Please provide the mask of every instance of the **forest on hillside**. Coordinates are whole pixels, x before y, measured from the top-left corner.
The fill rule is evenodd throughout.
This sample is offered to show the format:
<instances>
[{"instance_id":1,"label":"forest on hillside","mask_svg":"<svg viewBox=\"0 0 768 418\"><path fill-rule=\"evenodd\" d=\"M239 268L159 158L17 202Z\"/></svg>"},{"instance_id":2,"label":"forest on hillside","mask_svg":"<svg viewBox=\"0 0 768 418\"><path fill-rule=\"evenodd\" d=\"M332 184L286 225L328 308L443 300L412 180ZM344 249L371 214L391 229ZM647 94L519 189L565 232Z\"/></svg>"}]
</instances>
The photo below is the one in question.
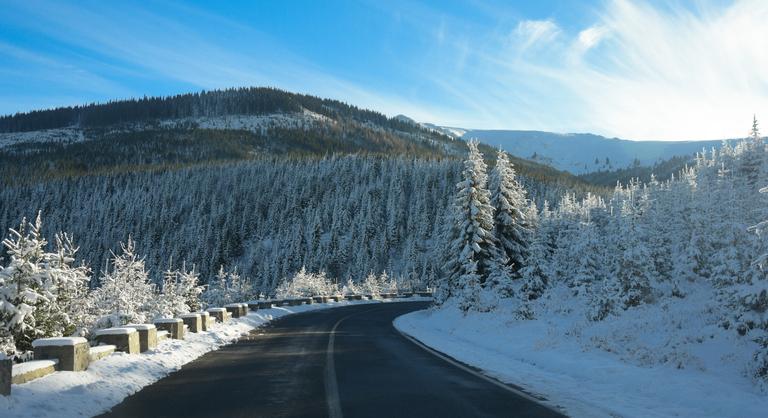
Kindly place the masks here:
<instances>
[{"instance_id":1,"label":"forest on hillside","mask_svg":"<svg viewBox=\"0 0 768 418\"><path fill-rule=\"evenodd\" d=\"M24 216L31 219L42 210L45 235L52 240L54 232L63 231L71 233L80 249L78 257L91 265L97 276L117 244L132 236L138 252L144 255L152 275L157 279L170 263L195 265L204 282L215 275L221 265L238 271L253 282L257 291L271 291L280 280L305 266L312 271L324 270L337 280L360 279L370 272L380 273L386 269L392 276L405 276L422 281L434 280L436 266L433 245L441 230L460 166L457 160L435 161L417 159L349 156L320 159L269 159L147 172L94 175L3 188L0 192L0 226L4 230L16 226ZM536 201L557 200L566 188L525 179L525 183Z\"/></svg>"},{"instance_id":2,"label":"forest on hillside","mask_svg":"<svg viewBox=\"0 0 768 418\"><path fill-rule=\"evenodd\" d=\"M274 88L250 87L208 91L164 97L145 97L137 99L117 100L106 103L94 103L85 105L33 111L0 117L0 133L21 132L60 128L72 126L91 128L157 120L205 117L240 114L245 115L262 115L276 113L301 113L304 109L336 120L346 118L404 132L416 132L424 129L414 124L402 121L396 118L389 118L378 112L362 109L336 100L319 98L314 96L291 93Z\"/></svg>"}]
</instances>

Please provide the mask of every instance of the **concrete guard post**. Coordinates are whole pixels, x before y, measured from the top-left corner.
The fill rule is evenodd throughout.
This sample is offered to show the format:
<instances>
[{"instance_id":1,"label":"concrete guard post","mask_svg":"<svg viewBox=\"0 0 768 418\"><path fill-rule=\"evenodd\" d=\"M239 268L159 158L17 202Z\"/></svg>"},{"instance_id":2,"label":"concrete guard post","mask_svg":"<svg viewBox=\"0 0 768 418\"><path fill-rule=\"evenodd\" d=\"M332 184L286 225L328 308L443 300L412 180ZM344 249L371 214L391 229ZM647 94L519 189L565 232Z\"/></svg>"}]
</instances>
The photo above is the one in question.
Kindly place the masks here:
<instances>
[{"instance_id":1,"label":"concrete guard post","mask_svg":"<svg viewBox=\"0 0 768 418\"><path fill-rule=\"evenodd\" d=\"M157 339L157 327L152 324L130 324L125 327L130 327L136 329L138 333L139 338L140 352L143 352L157 348L158 337Z\"/></svg>"},{"instance_id":2,"label":"concrete guard post","mask_svg":"<svg viewBox=\"0 0 768 418\"><path fill-rule=\"evenodd\" d=\"M9 396L11 392L12 373L13 363L11 359L2 358L0 361L0 395Z\"/></svg>"},{"instance_id":3,"label":"concrete guard post","mask_svg":"<svg viewBox=\"0 0 768 418\"><path fill-rule=\"evenodd\" d=\"M116 327L97 330L95 333L96 341L101 344L114 345L117 351L124 352L128 354L140 354L140 349L139 334L135 328L127 327Z\"/></svg>"},{"instance_id":4,"label":"concrete guard post","mask_svg":"<svg viewBox=\"0 0 768 418\"><path fill-rule=\"evenodd\" d=\"M87 339L80 337L60 337L58 338L50 338L38 339L33 341L34 358L37 360L48 360L57 359L59 370L66 371L82 371L86 370L89 364L89 355L90 349Z\"/></svg>"},{"instance_id":5,"label":"concrete guard post","mask_svg":"<svg viewBox=\"0 0 768 418\"><path fill-rule=\"evenodd\" d=\"M184 330L183 323L182 319L178 318L162 318L154 321L154 324L158 330L164 330L169 332L169 337L173 339L184 340Z\"/></svg>"},{"instance_id":6,"label":"concrete guard post","mask_svg":"<svg viewBox=\"0 0 768 418\"><path fill-rule=\"evenodd\" d=\"M184 314L180 315L180 319L181 318L185 325L187 325L190 332L197 333L201 332L203 327L202 322L201 315L197 313L191 313L189 314Z\"/></svg>"},{"instance_id":7,"label":"concrete guard post","mask_svg":"<svg viewBox=\"0 0 768 418\"><path fill-rule=\"evenodd\" d=\"M224 306L224 307L229 314L234 318L239 318L241 315L241 307L239 303L231 303L233 304L228 304Z\"/></svg>"},{"instance_id":8,"label":"concrete guard post","mask_svg":"<svg viewBox=\"0 0 768 418\"><path fill-rule=\"evenodd\" d=\"M200 315L201 319L202 327L202 331L207 331L211 329L213 325L214 320L211 316L209 312L205 311L202 311L198 312L193 312Z\"/></svg>"},{"instance_id":9,"label":"concrete guard post","mask_svg":"<svg viewBox=\"0 0 768 418\"><path fill-rule=\"evenodd\" d=\"M270 309L273 307L274 303L274 301L272 300L268 300L266 301L262 301L258 302L258 309Z\"/></svg>"},{"instance_id":10,"label":"concrete guard post","mask_svg":"<svg viewBox=\"0 0 768 418\"><path fill-rule=\"evenodd\" d=\"M224 308L211 308L207 309L207 311L211 316L220 322L224 322L228 320L230 315L228 311Z\"/></svg>"}]
</instances>

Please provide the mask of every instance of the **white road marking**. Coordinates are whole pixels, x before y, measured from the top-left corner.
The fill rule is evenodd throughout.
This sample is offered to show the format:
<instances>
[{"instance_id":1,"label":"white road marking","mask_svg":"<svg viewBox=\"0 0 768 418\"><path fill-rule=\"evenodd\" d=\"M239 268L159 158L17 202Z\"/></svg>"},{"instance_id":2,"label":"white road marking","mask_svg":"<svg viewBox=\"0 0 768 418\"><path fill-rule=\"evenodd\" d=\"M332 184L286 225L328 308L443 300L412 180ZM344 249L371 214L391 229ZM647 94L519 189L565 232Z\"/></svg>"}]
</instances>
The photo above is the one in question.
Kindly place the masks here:
<instances>
[{"instance_id":1,"label":"white road marking","mask_svg":"<svg viewBox=\"0 0 768 418\"><path fill-rule=\"evenodd\" d=\"M353 313L338 320L331 329L326 354L326 364L324 376L324 383L328 408L328 413L330 418L343 418L343 414L341 408L335 369L334 354L335 335L338 327L343 321L355 315L369 312L380 307L378 307L360 312Z\"/></svg>"},{"instance_id":2,"label":"white road marking","mask_svg":"<svg viewBox=\"0 0 768 418\"><path fill-rule=\"evenodd\" d=\"M324 378L325 389L328 408L328 413L330 418L343 418L343 414L341 409L338 391L334 360L334 349L335 333L337 328L346 317L345 317L336 322L330 333L327 349L326 365L325 369Z\"/></svg>"}]
</instances>

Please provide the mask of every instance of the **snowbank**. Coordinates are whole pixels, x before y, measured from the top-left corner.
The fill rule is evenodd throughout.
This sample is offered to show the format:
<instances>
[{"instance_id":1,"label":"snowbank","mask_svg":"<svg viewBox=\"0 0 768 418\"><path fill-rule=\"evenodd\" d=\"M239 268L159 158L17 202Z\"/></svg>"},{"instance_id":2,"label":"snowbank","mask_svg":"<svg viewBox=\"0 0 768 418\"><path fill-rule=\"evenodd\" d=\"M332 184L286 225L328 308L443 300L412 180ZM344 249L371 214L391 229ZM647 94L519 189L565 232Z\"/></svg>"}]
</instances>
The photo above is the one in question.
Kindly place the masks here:
<instances>
[{"instance_id":1,"label":"snowbank","mask_svg":"<svg viewBox=\"0 0 768 418\"><path fill-rule=\"evenodd\" d=\"M511 312L473 313L465 316L455 307L411 313L396 319L395 326L401 331L458 360L481 369L489 375L547 399L549 404L564 408L567 414L576 417L672 417L764 417L768 406L768 398L745 374L743 369L755 347L747 346L732 333L708 324L707 317L693 307L705 304L687 303L674 306L640 308L598 323L579 320L565 309L561 312L548 312L536 320L516 321Z\"/></svg>"},{"instance_id":2,"label":"snowbank","mask_svg":"<svg viewBox=\"0 0 768 418\"><path fill-rule=\"evenodd\" d=\"M157 349L137 355L116 353L91 364L85 372L57 372L25 384L13 385L11 397L0 396L0 417L54 417L58 418L92 416L103 412L122 401L125 397L158 380L208 352L234 342L254 329L276 318L295 313L360 303L378 303L374 301L362 302L343 302L327 304L317 304L289 307L281 307L250 312L245 316L214 325L211 331L187 334L184 340L169 340L159 341Z\"/></svg>"}]
</instances>

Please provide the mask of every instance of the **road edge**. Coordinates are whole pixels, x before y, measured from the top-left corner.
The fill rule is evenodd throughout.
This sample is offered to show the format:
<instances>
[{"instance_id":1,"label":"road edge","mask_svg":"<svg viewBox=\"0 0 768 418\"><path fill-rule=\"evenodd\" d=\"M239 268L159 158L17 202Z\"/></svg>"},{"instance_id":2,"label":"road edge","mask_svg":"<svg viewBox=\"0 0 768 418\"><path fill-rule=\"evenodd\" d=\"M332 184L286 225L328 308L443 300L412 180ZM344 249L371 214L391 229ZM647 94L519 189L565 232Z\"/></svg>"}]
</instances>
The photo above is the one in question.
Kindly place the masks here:
<instances>
[{"instance_id":1,"label":"road edge","mask_svg":"<svg viewBox=\"0 0 768 418\"><path fill-rule=\"evenodd\" d=\"M427 345L395 325L397 319L414 312L410 312L394 318L391 325L401 336L423 350L440 359L458 368L513 394L535 403L565 417L568 417L565 410L556 405L550 404L548 399L528 393L522 388L513 384L509 384L489 375L485 374L483 370L461 361L447 354L437 350Z\"/></svg>"}]
</instances>

